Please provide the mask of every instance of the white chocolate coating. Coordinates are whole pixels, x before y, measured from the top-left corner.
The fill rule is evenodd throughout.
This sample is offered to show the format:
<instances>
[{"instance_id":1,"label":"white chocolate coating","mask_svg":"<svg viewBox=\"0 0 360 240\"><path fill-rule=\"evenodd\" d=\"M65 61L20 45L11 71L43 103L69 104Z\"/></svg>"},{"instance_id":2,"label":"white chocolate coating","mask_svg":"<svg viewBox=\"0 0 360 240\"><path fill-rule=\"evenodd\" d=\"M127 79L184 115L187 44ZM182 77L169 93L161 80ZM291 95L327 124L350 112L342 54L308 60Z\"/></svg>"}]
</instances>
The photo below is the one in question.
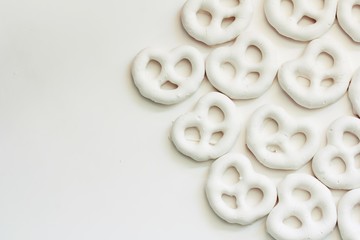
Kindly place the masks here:
<instances>
[{"instance_id":1,"label":"white chocolate coating","mask_svg":"<svg viewBox=\"0 0 360 240\"><path fill-rule=\"evenodd\" d=\"M233 99L247 99L256 98L262 95L265 91L269 89L276 75L278 68L277 57L276 52L269 40L257 34L249 32L246 32L238 37L236 43L229 47L221 47L216 49L211 52L206 61L206 73L209 80L214 87L228 96ZM260 62L249 62L246 55L246 52L250 46L255 46L260 51L262 56ZM236 73L233 79L225 79L221 68L223 63L230 63L234 68ZM251 82L246 78L249 73L258 73L259 77L255 82Z\"/></svg>"},{"instance_id":2,"label":"white chocolate coating","mask_svg":"<svg viewBox=\"0 0 360 240\"><path fill-rule=\"evenodd\" d=\"M196 48L189 46L181 46L170 51L166 51L161 49L149 48L142 50L136 57L132 66L132 72L133 80L140 93L145 97L157 103L168 105L178 103L184 100L195 92L199 87L205 75L205 68L204 59L200 52ZM190 76L182 76L176 72L175 65L183 60L188 60L191 65L191 71ZM161 71L159 75L154 77L149 74L146 69L148 65L152 60L157 61L161 66ZM177 86L175 89L163 89L162 87L167 81Z\"/></svg>"},{"instance_id":3,"label":"white chocolate coating","mask_svg":"<svg viewBox=\"0 0 360 240\"><path fill-rule=\"evenodd\" d=\"M234 144L238 136L239 132L238 122L236 120L236 108L234 103L229 98L222 94L217 92L211 92L202 97L197 104L194 110L179 117L173 124L171 134L171 138L176 148L185 155L188 156L197 161L205 161L218 158L228 152ZM212 107L218 107L222 112L225 118L220 122L215 122L209 118L209 111ZM185 134L186 129L192 128L194 127L200 132L200 138L199 142L195 141L187 140ZM210 141L213 134L222 132L222 137L215 144Z\"/></svg>"},{"instance_id":4,"label":"white chocolate coating","mask_svg":"<svg viewBox=\"0 0 360 240\"><path fill-rule=\"evenodd\" d=\"M278 106L267 104L269 105L264 105L256 110L251 117L247 128L246 139L246 144L258 160L260 162L267 167L274 169L294 170L300 168L313 158L320 144L320 139L317 131L310 123L293 118L287 114L285 110ZM276 132L269 135L263 133L265 120L271 119L276 122L278 126L278 128ZM291 141L292 136L300 133L306 135L305 143L298 149Z\"/></svg>"},{"instance_id":5,"label":"white chocolate coating","mask_svg":"<svg viewBox=\"0 0 360 240\"><path fill-rule=\"evenodd\" d=\"M226 154L215 161L211 166L206 186L206 194L210 205L217 215L229 223L235 223L243 225L247 225L263 217L269 213L275 204L277 198L277 194L275 184L270 181L266 176L254 172L249 159L241 154ZM240 178L238 182L232 185L226 184L223 180L224 172L233 166L239 174ZM257 205L253 206L249 206L246 200L246 197L251 189L258 189L263 193L263 197ZM235 197L237 207L234 209L227 205L222 198L223 193L224 194Z\"/></svg>"},{"instance_id":6,"label":"white chocolate coating","mask_svg":"<svg viewBox=\"0 0 360 240\"><path fill-rule=\"evenodd\" d=\"M349 98L352 105L354 115L360 116L360 68L359 68L354 75L351 81L348 91Z\"/></svg>"},{"instance_id":7,"label":"white chocolate coating","mask_svg":"<svg viewBox=\"0 0 360 240\"><path fill-rule=\"evenodd\" d=\"M293 6L293 10L290 16L287 16L284 12L281 6L282 0L266 0L264 4L265 15L268 21L280 34L298 41L309 41L318 38L328 31L333 24L336 14L337 0L324 0L324 7L318 10L306 1L302 0L292 0ZM303 17L307 17L313 19L314 23L303 26L299 24Z\"/></svg>"},{"instance_id":8,"label":"white chocolate coating","mask_svg":"<svg viewBox=\"0 0 360 240\"><path fill-rule=\"evenodd\" d=\"M335 189L344 189L348 190L360 187L360 170L356 166L356 156L359 156L360 152L360 143L353 146L347 146L343 141L343 137L346 132L353 134L358 138L360 138L360 119L355 117L345 116L338 119L332 123L327 132L327 144L324 148L320 149L313 159L312 166L314 173L319 180L329 187ZM345 166L345 172L336 174L331 170L331 162L336 158L340 158L343 162Z\"/></svg>"},{"instance_id":9,"label":"white chocolate coating","mask_svg":"<svg viewBox=\"0 0 360 240\"><path fill-rule=\"evenodd\" d=\"M336 207L331 194L330 190L315 178L310 175L300 173L288 174L278 187L278 194L279 202L273 209L268 216L266 223L267 230L276 240L297 240L302 239L317 240L324 239L334 228L336 223L337 217ZM310 194L310 198L306 200L299 199L294 196L294 190L298 190L296 189L306 191ZM292 227L283 221L291 217L295 217L301 222L301 226L297 228ZM321 219L313 219L312 212L315 209L320 209L321 213Z\"/></svg>"},{"instance_id":10,"label":"white chocolate coating","mask_svg":"<svg viewBox=\"0 0 360 240\"><path fill-rule=\"evenodd\" d=\"M355 219L353 217L353 213L356 206L360 206L360 188L348 192L341 198L338 204L338 225L342 239L345 240L358 240L360 236L360 222L356 219L359 219L357 215Z\"/></svg>"},{"instance_id":11,"label":"white chocolate coating","mask_svg":"<svg viewBox=\"0 0 360 240\"><path fill-rule=\"evenodd\" d=\"M282 65L278 73L279 83L283 90L298 104L306 108L313 109L325 107L339 100L346 92L350 82L351 76L351 64L346 54L336 42L326 41L319 39L309 43L303 54L300 58L290 61ZM332 57L334 64L328 68L321 67L317 61L317 60L321 53L325 53ZM302 86L297 79L299 77L303 77L309 80L311 86ZM326 87L322 86L322 82L331 79L331 85Z\"/></svg>"},{"instance_id":12,"label":"white chocolate coating","mask_svg":"<svg viewBox=\"0 0 360 240\"><path fill-rule=\"evenodd\" d=\"M339 24L344 31L356 42L360 42L360 25L354 16L352 12L353 7L357 5L360 5L360 0L339 0L338 2L337 13L337 17Z\"/></svg>"},{"instance_id":13,"label":"white chocolate coating","mask_svg":"<svg viewBox=\"0 0 360 240\"><path fill-rule=\"evenodd\" d=\"M239 4L236 6L231 7L222 5L221 0L188 0L184 5L181 14L182 25L189 35L199 41L203 42L208 45L214 45L224 43L234 39L249 25L253 14L253 4L251 0L241 0ZM202 10L208 12L211 16L211 23L207 26L203 26L199 21L197 17L197 11ZM222 24L223 20L234 17L234 21L228 26L223 29Z\"/></svg>"}]
</instances>

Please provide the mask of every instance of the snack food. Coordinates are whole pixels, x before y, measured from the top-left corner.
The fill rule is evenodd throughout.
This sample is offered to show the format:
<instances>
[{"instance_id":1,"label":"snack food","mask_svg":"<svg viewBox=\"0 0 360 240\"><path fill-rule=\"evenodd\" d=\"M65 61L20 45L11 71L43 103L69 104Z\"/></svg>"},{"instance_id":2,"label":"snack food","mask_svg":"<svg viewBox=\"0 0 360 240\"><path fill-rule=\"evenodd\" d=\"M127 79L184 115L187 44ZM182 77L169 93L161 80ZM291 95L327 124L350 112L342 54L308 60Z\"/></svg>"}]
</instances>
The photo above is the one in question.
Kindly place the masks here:
<instances>
[{"instance_id":1,"label":"snack food","mask_svg":"<svg viewBox=\"0 0 360 240\"><path fill-rule=\"evenodd\" d=\"M221 3L221 0L188 0L184 5L181 14L182 25L189 35L197 40L205 43L208 45L214 45L223 43L235 39L240 33L246 29L250 22L253 14L253 4L251 0L242 0L235 6L226 6ZM211 19L209 25L205 26L200 23L197 15L201 10L209 14ZM230 25L226 26L222 26L225 21L230 21Z\"/></svg>"},{"instance_id":2,"label":"snack food","mask_svg":"<svg viewBox=\"0 0 360 240\"><path fill-rule=\"evenodd\" d=\"M330 233L335 227L337 216L335 203L334 202L330 190L315 178L309 175L300 173L288 174L278 187L278 192L279 202L273 209L268 216L266 223L267 230L276 240L286 240L309 239L309 240L322 239ZM297 197L294 193L295 190L302 191L308 194L308 199L302 199ZM292 226L286 222L291 218L295 218L300 223L299 226ZM313 213L319 212L318 217Z\"/></svg>"},{"instance_id":3,"label":"snack food","mask_svg":"<svg viewBox=\"0 0 360 240\"><path fill-rule=\"evenodd\" d=\"M229 47L223 47L217 48L210 53L206 60L206 73L209 80L214 87L231 98L234 99L247 99L256 98L263 94L271 85L276 75L278 68L277 58L276 53L270 41L256 33L250 32L246 32L238 37L235 44ZM252 62L248 59L247 50L251 47L255 47L261 55L259 61ZM224 77L223 70L222 71L223 64L231 64L235 71L233 78L228 79ZM249 79L250 74L256 74L255 79Z\"/></svg>"},{"instance_id":4,"label":"snack food","mask_svg":"<svg viewBox=\"0 0 360 240\"><path fill-rule=\"evenodd\" d=\"M310 123L293 119L280 107L268 104L260 107L252 114L247 127L246 139L246 143L248 147L256 157L258 161L267 167L274 169L279 169L294 170L301 167L311 160L320 144L320 139L316 130ZM277 124L277 128L275 132L268 135L264 133L264 125L267 120L273 121ZM300 147L292 143L291 139L298 134L301 134L304 138L304 142Z\"/></svg>"},{"instance_id":5,"label":"snack food","mask_svg":"<svg viewBox=\"0 0 360 240\"><path fill-rule=\"evenodd\" d=\"M148 48L143 50L136 56L132 66L132 72L133 80L140 93L145 97L157 103L168 105L178 103L184 100L195 92L199 87L204 78L205 72L204 59L201 54L196 48L189 46L181 46L169 51L153 48ZM191 72L189 76L183 76L176 71L176 65L183 60L188 60L191 66ZM151 61L157 62L161 67L160 73L156 76L151 76L147 71L147 67ZM174 86L172 89L167 89L163 87L168 83Z\"/></svg>"},{"instance_id":6,"label":"snack food","mask_svg":"<svg viewBox=\"0 0 360 240\"><path fill-rule=\"evenodd\" d=\"M254 171L248 158L240 154L229 153L216 160L211 166L206 186L206 194L210 205L219 217L230 223L235 223L243 225L247 225L268 214L275 204L277 197L275 184L270 181L265 175L258 174ZM230 167L234 167L240 176L237 183L231 184L226 184L223 180L223 176ZM262 199L254 206L249 205L246 198L249 193L252 189L260 190L262 193ZM236 208L232 208L226 204L224 200L222 199L223 195L231 196L236 198Z\"/></svg>"},{"instance_id":7,"label":"snack food","mask_svg":"<svg viewBox=\"0 0 360 240\"><path fill-rule=\"evenodd\" d=\"M360 27L358 22L354 16L353 11L352 13L353 8L357 5L360 5L360 1L358 0L339 0L338 2L337 13L337 17L339 24L344 31L356 42L360 42Z\"/></svg>"},{"instance_id":8,"label":"snack food","mask_svg":"<svg viewBox=\"0 0 360 240\"><path fill-rule=\"evenodd\" d=\"M234 144L239 133L239 127L235 117L236 113L235 105L229 98L222 94L217 92L211 92L202 97L197 104L194 110L179 117L173 124L171 134L171 138L176 148L182 153L197 161L204 161L217 158L228 152ZM217 107L223 113L223 118L220 122L214 121L209 117L209 112L212 107ZM196 141L186 138L186 129L196 128L199 133L200 140ZM216 142L212 142L211 139L216 134L220 134L220 139Z\"/></svg>"},{"instance_id":9,"label":"snack food","mask_svg":"<svg viewBox=\"0 0 360 240\"><path fill-rule=\"evenodd\" d=\"M353 110L353 113L358 116L360 116L360 68L359 68L354 75L351 81L348 92L349 98L351 102Z\"/></svg>"}]
</instances>

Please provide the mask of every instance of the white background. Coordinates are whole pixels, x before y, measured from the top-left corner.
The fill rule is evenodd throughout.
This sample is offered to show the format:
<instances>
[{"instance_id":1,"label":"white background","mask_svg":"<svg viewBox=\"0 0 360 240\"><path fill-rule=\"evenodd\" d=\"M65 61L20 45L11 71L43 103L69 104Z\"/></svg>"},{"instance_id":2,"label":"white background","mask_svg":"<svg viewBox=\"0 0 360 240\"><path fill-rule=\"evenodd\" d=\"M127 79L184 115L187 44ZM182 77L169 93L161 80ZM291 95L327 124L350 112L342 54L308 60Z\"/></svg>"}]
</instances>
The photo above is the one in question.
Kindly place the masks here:
<instances>
[{"instance_id":1,"label":"white background","mask_svg":"<svg viewBox=\"0 0 360 240\"><path fill-rule=\"evenodd\" d=\"M160 106L143 98L134 87L129 70L134 56L143 48L152 46L172 48L186 43L199 48L205 56L211 49L189 37L181 27L179 15L184 0L69 0L0 0L0 240L19 240L140 239L272 239L265 231L265 218L245 227L225 223L212 212L205 197L204 187L210 162L197 163L177 152L168 138L171 123L181 114L189 111L203 94L214 90L206 80L197 93L183 103L169 107ZM272 88L260 98L248 101L237 101L238 120L242 130L239 139L232 151L241 152L251 158L255 169L268 175L277 183L289 172L269 170L258 163L244 145L245 125L250 115L257 107L269 102L281 105L296 118L312 118L315 125L319 127L325 145L325 130L332 121L340 116L351 114L351 108L347 95L335 104L323 109L310 111L296 105L274 82ZM262 10L262 0L255 0L255 14L250 28L269 38L275 44L281 62L298 57L306 45L282 37L267 23ZM336 24L325 36L329 41L338 41L353 59L352 71L357 67L356 56L360 56L360 45L354 44ZM341 239L336 229L327 239ZM335 201L342 195L342 191L333 191ZM308 165L299 171L312 173Z\"/></svg>"}]
</instances>

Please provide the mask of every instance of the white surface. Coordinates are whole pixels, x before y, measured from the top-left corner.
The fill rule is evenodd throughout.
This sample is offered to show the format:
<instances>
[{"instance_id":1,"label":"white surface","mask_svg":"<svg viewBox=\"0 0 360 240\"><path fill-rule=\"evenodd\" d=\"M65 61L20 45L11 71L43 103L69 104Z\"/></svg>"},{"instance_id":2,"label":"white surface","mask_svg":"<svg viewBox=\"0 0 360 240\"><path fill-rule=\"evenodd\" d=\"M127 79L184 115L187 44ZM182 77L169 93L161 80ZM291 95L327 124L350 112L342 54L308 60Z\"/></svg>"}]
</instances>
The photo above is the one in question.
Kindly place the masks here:
<instances>
[{"instance_id":1,"label":"white surface","mask_svg":"<svg viewBox=\"0 0 360 240\"><path fill-rule=\"evenodd\" d=\"M182 30L179 15L183 0L129 0L125 1L105 0L59 0L55 1L39 0L0 0L0 239L8 240L87 239L182 239L186 238L211 239L271 239L265 232L265 218L247 227L227 224L213 213L206 200L204 186L210 162L200 163L191 160L177 152L168 139L171 122L181 114L188 111L202 95L212 89L207 82L203 83L199 92L181 104L171 107L159 106L141 97L132 82L130 75L130 62L141 49L152 46L175 47L182 44L190 44L199 48L205 55L210 49L192 39ZM250 115L256 107L269 102L283 106L291 115L311 117L322 132L322 145L325 145L325 130L333 120L345 114L351 114L351 106L346 95L340 101L323 109L310 111L296 105L279 87L276 81L269 91L258 99L246 101L236 101L239 124L243 129ZM296 58L301 54L306 44L292 41L278 35L265 20L261 0L256 0L255 16L251 26L273 40L279 52L281 62ZM324 37L344 46L353 60L355 70L358 64L355 60L360 53L360 45L356 45L336 24ZM245 147L244 128L233 150L245 154L251 158L255 170L268 175L277 183L289 172L269 170L258 163ZM326 239L340 239L337 229ZM332 191L336 201L344 192ZM309 164L299 171L310 172Z\"/></svg>"}]
</instances>

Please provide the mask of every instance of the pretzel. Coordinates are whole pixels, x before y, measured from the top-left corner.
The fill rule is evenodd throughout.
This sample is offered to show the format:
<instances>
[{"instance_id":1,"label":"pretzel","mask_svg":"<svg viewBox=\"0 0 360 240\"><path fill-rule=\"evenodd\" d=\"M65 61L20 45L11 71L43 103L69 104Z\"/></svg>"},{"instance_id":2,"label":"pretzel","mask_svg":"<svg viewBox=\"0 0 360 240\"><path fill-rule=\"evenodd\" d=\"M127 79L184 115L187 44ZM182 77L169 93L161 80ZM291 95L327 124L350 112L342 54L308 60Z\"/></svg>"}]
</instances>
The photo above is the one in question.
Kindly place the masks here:
<instances>
[{"instance_id":1,"label":"pretzel","mask_svg":"<svg viewBox=\"0 0 360 240\"><path fill-rule=\"evenodd\" d=\"M233 99L248 99L260 97L267 89L269 89L276 75L278 67L276 53L271 43L268 39L264 38L257 34L247 32L240 36L239 36L235 44L229 47L223 47L213 50L206 60L206 73L209 80L214 87L228 96ZM262 57L260 62L252 63L247 60L246 51L252 46L256 47L261 53ZM223 63L229 63L236 69L236 75L231 79L224 79L222 68ZM259 76L256 82L252 83L247 79L247 75L251 73L258 73Z\"/></svg>"},{"instance_id":2,"label":"pretzel","mask_svg":"<svg viewBox=\"0 0 360 240\"><path fill-rule=\"evenodd\" d=\"M335 19L336 12L337 0L323 0L324 4L323 8L319 9L311 5L312 1L296 0L291 0L293 7L291 15L289 17L281 7L282 0L266 0L264 3L264 9L267 20L275 29L280 34L292 39L300 41L309 41L318 38L330 29ZM299 23L306 19L313 21L311 24L303 26Z\"/></svg>"},{"instance_id":3,"label":"pretzel","mask_svg":"<svg viewBox=\"0 0 360 240\"><path fill-rule=\"evenodd\" d=\"M350 84L350 86L348 92L349 98L352 105L353 111L353 113L357 115L358 116L360 116L360 68L359 68L354 75Z\"/></svg>"},{"instance_id":4,"label":"pretzel","mask_svg":"<svg viewBox=\"0 0 360 240\"><path fill-rule=\"evenodd\" d=\"M237 154L226 154L214 162L211 166L206 186L206 194L210 205L217 215L229 223L235 223L243 225L247 225L268 214L276 203L277 195L275 184L270 181L266 176L254 172L249 159L243 155ZM223 176L227 169L231 168L233 166L240 175L239 181L233 185L226 184L223 180ZM256 206L249 206L246 200L247 195L251 189L258 189L264 194L262 199ZM222 198L223 194L235 197L237 207L234 209L227 205Z\"/></svg>"},{"instance_id":5,"label":"pretzel","mask_svg":"<svg viewBox=\"0 0 360 240\"><path fill-rule=\"evenodd\" d=\"M238 36L250 23L253 13L253 4L251 0L241 0L237 6L230 7L222 5L221 0L188 0L184 5L181 14L182 25L189 35L195 39L209 45L215 45L230 41ZM209 26L203 26L199 21L196 14L200 11L205 11L211 15L211 20ZM222 25L223 21L233 18L233 22L225 28Z\"/></svg>"},{"instance_id":6,"label":"pretzel","mask_svg":"<svg viewBox=\"0 0 360 240\"><path fill-rule=\"evenodd\" d=\"M340 49L339 44L333 41L315 40L310 42L302 56L295 60L290 61L282 65L278 73L278 77L280 85L285 92L298 104L306 108L312 109L325 107L335 102L345 94L351 78L351 65L345 52ZM333 58L334 63L332 67L327 68L320 65L317 60L322 53L327 54ZM303 77L309 80L311 86L302 86L297 79L299 77ZM322 86L322 84L329 80L331 85L327 87Z\"/></svg>"},{"instance_id":7,"label":"pretzel","mask_svg":"<svg viewBox=\"0 0 360 240\"><path fill-rule=\"evenodd\" d=\"M360 119L354 117L346 116L338 119L332 123L327 132L327 145L318 151L313 160L312 166L314 173L319 180L329 187L335 189L352 189L360 187L360 171L356 166L356 158L360 156L360 145L359 143L353 146L347 146L343 141L344 134L348 132L354 135L358 138L360 138ZM336 174L331 170L331 162L336 159L341 159L345 166L345 172Z\"/></svg>"},{"instance_id":8,"label":"pretzel","mask_svg":"<svg viewBox=\"0 0 360 240\"><path fill-rule=\"evenodd\" d=\"M337 17L339 24L344 31L356 42L360 42L360 27L359 23L355 20L354 15L352 12L353 7L357 5L360 5L360 0L339 0L338 2L337 13Z\"/></svg>"},{"instance_id":9,"label":"pretzel","mask_svg":"<svg viewBox=\"0 0 360 240\"><path fill-rule=\"evenodd\" d=\"M278 187L278 194L279 202L273 209L268 216L266 223L268 233L278 240L317 239L324 239L334 228L336 223L337 217L336 207L331 194L330 190L315 178L309 175L301 173L288 174ZM296 217L301 223L299 228L293 227L287 224L285 220ZM309 199L301 199L293 193L297 190L308 192L310 196ZM311 214L315 211L321 211L321 215L320 219L314 219Z\"/></svg>"},{"instance_id":10,"label":"pretzel","mask_svg":"<svg viewBox=\"0 0 360 240\"><path fill-rule=\"evenodd\" d=\"M231 100L221 93L215 92L211 92L202 97L197 104L193 112L186 113L178 118L173 124L171 135L172 140L176 148L185 155L188 156L197 161L205 161L218 158L228 152L234 144L239 133L238 128L238 123L235 117L236 112L235 105ZM220 122L216 122L209 118L209 112L212 107L217 107L223 112L223 120ZM200 137L199 141L196 141L186 138L185 130L195 128L200 132ZM215 143L211 141L212 136L217 133L221 133L222 135L220 139Z\"/></svg>"},{"instance_id":11,"label":"pretzel","mask_svg":"<svg viewBox=\"0 0 360 240\"><path fill-rule=\"evenodd\" d=\"M342 198L341 198L338 204L338 226L343 240L355 240L359 239L360 233L360 222L355 220L352 215L354 211L356 206L360 206L360 188L347 192Z\"/></svg>"},{"instance_id":12,"label":"pretzel","mask_svg":"<svg viewBox=\"0 0 360 240\"><path fill-rule=\"evenodd\" d=\"M200 52L196 48L189 46L181 46L170 51L166 51L161 49L149 48L142 50L136 57L132 66L132 74L135 85L143 96L157 103L168 105L178 103L182 101L194 93L199 87L204 78L205 72L204 60ZM191 65L191 72L190 76L182 76L176 72L175 68L176 64L183 60L188 60ZM159 75L154 77L147 73L147 66L152 61L157 61L161 66L161 71ZM175 86L175 89L164 89L163 85L169 82Z\"/></svg>"},{"instance_id":13,"label":"pretzel","mask_svg":"<svg viewBox=\"0 0 360 240\"><path fill-rule=\"evenodd\" d=\"M259 162L269 168L276 169L294 170L301 167L311 160L320 144L320 139L316 130L310 123L297 121L291 117L280 107L268 104L257 109L250 118L246 135L246 143L251 152L255 155ZM278 126L278 128L276 132L269 135L263 133L265 120L272 120L276 122ZM299 149L291 143L291 138L297 134L302 134L306 137L305 142Z\"/></svg>"}]
</instances>

